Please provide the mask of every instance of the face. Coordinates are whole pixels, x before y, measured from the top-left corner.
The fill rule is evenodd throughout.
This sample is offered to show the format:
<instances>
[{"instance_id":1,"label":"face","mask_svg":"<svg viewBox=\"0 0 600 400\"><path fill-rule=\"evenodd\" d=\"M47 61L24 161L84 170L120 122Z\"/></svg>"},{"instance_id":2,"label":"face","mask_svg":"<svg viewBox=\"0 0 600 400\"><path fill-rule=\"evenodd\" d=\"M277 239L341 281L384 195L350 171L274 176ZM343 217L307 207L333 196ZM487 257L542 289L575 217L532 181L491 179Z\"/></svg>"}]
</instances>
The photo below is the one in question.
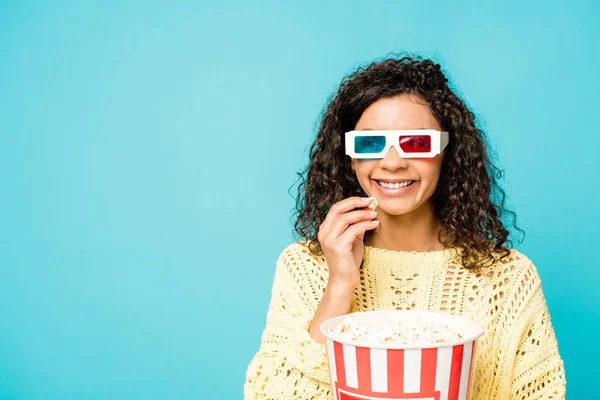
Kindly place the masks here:
<instances>
[{"instance_id":1,"label":"face","mask_svg":"<svg viewBox=\"0 0 600 400\"><path fill-rule=\"evenodd\" d=\"M383 212L389 215L402 215L421 210L430 209L429 201L436 188L439 179L444 151L433 158L415 158L405 159L392 147L383 159L366 160L352 159L352 167L362 188L368 195L376 197L379 202L379 212ZM412 96L399 96L392 98L380 99L372 104L364 111L356 125L355 130L386 130L429 129L442 130L438 122L426 106L418 99Z\"/></svg>"}]
</instances>

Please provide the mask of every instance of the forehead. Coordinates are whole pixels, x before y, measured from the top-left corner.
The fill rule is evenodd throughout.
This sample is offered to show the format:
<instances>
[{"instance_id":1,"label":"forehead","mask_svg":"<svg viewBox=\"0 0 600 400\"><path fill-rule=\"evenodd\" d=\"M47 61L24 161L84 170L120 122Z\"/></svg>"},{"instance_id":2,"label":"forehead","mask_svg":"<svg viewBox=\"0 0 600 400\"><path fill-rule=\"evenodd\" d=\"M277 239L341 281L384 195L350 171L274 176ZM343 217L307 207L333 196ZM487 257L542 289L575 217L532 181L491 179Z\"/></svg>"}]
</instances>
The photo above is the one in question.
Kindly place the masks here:
<instances>
[{"instance_id":1,"label":"forehead","mask_svg":"<svg viewBox=\"0 0 600 400\"><path fill-rule=\"evenodd\" d=\"M439 123L422 100L413 96L404 95L402 96L381 99L373 103L364 111L356 125L355 130L370 129L380 130L409 129L432 129L441 130Z\"/></svg>"}]
</instances>

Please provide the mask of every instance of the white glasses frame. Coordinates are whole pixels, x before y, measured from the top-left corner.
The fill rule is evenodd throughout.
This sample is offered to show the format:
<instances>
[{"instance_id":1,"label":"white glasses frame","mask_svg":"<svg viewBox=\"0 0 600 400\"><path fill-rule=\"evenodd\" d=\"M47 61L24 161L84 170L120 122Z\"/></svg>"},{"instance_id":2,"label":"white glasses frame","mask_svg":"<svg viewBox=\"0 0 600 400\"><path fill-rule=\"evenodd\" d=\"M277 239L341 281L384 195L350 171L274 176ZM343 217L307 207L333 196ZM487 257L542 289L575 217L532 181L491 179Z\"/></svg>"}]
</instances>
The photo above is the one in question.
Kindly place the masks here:
<instances>
[{"instance_id":1,"label":"white glasses frame","mask_svg":"<svg viewBox=\"0 0 600 400\"><path fill-rule=\"evenodd\" d=\"M394 147L398 153L403 158L432 158L441 153L449 143L449 136L448 132L431 129L419 129L415 130L356 130L345 132L345 146L346 154L353 158L360 159L380 159L386 156L391 147ZM398 140L400 136L429 136L431 139L431 150L428 152L412 153L407 153L402 150ZM355 153L355 138L358 136L385 136L386 140L386 144L383 150L377 153Z\"/></svg>"}]
</instances>

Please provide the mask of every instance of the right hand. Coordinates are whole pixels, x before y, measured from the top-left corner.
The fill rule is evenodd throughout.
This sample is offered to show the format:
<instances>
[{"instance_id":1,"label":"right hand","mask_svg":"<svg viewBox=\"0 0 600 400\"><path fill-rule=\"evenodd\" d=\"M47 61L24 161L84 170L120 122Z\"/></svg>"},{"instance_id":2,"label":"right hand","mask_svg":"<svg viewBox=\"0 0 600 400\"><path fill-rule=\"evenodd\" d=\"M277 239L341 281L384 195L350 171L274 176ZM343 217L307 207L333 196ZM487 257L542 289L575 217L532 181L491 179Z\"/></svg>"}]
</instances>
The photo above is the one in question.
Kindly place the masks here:
<instances>
[{"instance_id":1,"label":"right hand","mask_svg":"<svg viewBox=\"0 0 600 400\"><path fill-rule=\"evenodd\" d=\"M351 197L334 204L321 225L317 236L329 268L329 279L328 286L333 285L353 290L358 284L360 279L360 266L364 252L364 235L367 230L375 229L379 224L379 220L373 220L378 214L368 208L369 198Z\"/></svg>"}]
</instances>

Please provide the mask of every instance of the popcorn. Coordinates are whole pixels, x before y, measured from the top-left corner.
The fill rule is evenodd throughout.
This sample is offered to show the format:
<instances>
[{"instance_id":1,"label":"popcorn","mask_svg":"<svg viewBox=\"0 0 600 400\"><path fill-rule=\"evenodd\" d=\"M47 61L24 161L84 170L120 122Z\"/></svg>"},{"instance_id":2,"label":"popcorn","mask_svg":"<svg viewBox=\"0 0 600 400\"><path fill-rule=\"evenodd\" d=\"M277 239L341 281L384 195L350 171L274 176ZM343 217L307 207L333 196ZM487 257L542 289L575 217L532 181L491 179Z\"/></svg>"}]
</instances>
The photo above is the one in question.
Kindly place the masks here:
<instances>
[{"instance_id":1,"label":"popcorn","mask_svg":"<svg viewBox=\"0 0 600 400\"><path fill-rule=\"evenodd\" d=\"M387 321L383 322L379 321L376 325L370 325L362 321L358 321L350 316L347 316L343 321L334 328L327 328L327 333L339 340L358 342L367 345L383 345L388 344L424 346L445 344L459 341L463 338L462 334L445 323L428 321L425 321L419 318L412 320L401 321L397 320Z\"/></svg>"},{"instance_id":2,"label":"popcorn","mask_svg":"<svg viewBox=\"0 0 600 400\"><path fill-rule=\"evenodd\" d=\"M369 197L370 201L370 203L368 207L374 212L378 205L378 200L374 197Z\"/></svg>"}]
</instances>

